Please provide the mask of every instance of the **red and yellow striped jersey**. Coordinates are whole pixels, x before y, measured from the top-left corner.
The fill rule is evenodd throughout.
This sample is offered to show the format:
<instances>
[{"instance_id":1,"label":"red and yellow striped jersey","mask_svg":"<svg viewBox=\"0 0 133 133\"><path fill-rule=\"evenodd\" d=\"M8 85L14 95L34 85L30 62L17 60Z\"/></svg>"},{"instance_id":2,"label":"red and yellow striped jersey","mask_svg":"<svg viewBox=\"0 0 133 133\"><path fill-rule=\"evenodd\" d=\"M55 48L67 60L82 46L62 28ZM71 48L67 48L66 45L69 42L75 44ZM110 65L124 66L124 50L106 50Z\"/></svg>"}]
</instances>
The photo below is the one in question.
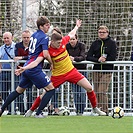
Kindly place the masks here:
<instances>
[{"instance_id":1,"label":"red and yellow striped jersey","mask_svg":"<svg viewBox=\"0 0 133 133\"><path fill-rule=\"evenodd\" d=\"M51 47L50 45L48 50L52 60L53 64L52 76L57 76L65 74L72 70L74 67L68 53L66 49L66 44L69 42L70 38L69 36L64 36L62 39L62 41L60 46L58 49L56 48ZM43 52L40 52L42 53L38 56L43 56Z\"/></svg>"},{"instance_id":2,"label":"red and yellow striped jersey","mask_svg":"<svg viewBox=\"0 0 133 133\"><path fill-rule=\"evenodd\" d=\"M71 60L70 59L69 55L66 49L66 44L69 42L70 38L69 36L66 36L62 38L62 42L60 46L61 47L57 49L50 46L48 50L49 50L50 55L53 62L53 65L52 76L57 76L67 73L73 69L74 67Z\"/></svg>"}]
</instances>

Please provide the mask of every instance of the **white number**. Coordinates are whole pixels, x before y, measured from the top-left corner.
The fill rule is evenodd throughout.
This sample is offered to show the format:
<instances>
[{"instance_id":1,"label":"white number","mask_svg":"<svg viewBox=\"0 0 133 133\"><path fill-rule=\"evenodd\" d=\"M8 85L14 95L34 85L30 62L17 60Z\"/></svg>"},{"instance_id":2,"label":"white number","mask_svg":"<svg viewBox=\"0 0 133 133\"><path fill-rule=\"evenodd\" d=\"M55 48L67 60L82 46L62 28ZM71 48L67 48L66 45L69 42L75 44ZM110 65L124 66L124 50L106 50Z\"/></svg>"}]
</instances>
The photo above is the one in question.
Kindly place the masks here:
<instances>
[{"instance_id":1,"label":"white number","mask_svg":"<svg viewBox=\"0 0 133 133\"><path fill-rule=\"evenodd\" d=\"M36 37L34 40L32 36L30 40L29 51L32 53L34 53L37 40Z\"/></svg>"},{"instance_id":2,"label":"white number","mask_svg":"<svg viewBox=\"0 0 133 133\"><path fill-rule=\"evenodd\" d=\"M47 76L45 76L45 77L48 83L50 80L51 79Z\"/></svg>"}]
</instances>

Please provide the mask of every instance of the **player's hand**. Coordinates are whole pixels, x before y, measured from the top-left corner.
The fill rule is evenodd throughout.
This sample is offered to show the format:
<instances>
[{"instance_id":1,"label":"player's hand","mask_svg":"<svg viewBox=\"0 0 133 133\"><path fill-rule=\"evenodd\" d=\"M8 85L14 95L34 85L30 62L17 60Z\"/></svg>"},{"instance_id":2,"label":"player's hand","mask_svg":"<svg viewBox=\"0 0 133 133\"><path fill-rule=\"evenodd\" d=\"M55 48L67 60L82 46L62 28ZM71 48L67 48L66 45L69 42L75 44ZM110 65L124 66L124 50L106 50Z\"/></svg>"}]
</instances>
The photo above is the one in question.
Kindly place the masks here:
<instances>
[{"instance_id":1,"label":"player's hand","mask_svg":"<svg viewBox=\"0 0 133 133\"><path fill-rule=\"evenodd\" d=\"M51 64L50 67L50 71L54 70L53 69L53 64Z\"/></svg>"},{"instance_id":2,"label":"player's hand","mask_svg":"<svg viewBox=\"0 0 133 133\"><path fill-rule=\"evenodd\" d=\"M76 21L76 26L79 28L81 26L82 22L82 20L78 19Z\"/></svg>"},{"instance_id":3,"label":"player's hand","mask_svg":"<svg viewBox=\"0 0 133 133\"><path fill-rule=\"evenodd\" d=\"M19 76L21 74L19 70L20 69L16 69L15 71L15 75Z\"/></svg>"},{"instance_id":4,"label":"player's hand","mask_svg":"<svg viewBox=\"0 0 133 133\"><path fill-rule=\"evenodd\" d=\"M15 70L15 75L19 76L21 73L25 71L24 67L18 66L20 68Z\"/></svg>"}]
</instances>

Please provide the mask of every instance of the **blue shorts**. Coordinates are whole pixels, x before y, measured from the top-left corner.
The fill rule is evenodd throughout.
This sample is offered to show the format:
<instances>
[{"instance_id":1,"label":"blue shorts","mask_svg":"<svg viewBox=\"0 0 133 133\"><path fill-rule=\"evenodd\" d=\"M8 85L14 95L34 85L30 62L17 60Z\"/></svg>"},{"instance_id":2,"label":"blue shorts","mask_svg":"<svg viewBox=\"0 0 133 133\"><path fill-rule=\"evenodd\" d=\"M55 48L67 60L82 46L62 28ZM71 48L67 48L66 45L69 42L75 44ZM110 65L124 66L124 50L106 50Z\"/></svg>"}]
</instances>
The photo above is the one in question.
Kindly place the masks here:
<instances>
[{"instance_id":1,"label":"blue shorts","mask_svg":"<svg viewBox=\"0 0 133 133\"><path fill-rule=\"evenodd\" d=\"M37 72L28 70L24 71L26 72L23 72L20 80L19 85L21 88L28 88L32 85L34 84L38 89L44 88L45 87L51 83L51 81L49 77L41 70Z\"/></svg>"}]
</instances>

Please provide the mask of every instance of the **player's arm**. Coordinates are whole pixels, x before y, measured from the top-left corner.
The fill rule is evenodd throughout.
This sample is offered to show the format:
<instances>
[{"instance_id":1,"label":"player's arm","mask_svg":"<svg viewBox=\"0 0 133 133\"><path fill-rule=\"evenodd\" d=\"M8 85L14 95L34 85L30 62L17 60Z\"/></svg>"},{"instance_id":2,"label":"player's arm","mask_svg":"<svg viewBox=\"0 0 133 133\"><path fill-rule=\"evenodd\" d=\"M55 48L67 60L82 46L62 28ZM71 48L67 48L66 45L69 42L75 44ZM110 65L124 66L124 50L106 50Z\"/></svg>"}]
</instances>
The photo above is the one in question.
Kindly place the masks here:
<instances>
[{"instance_id":1,"label":"player's arm","mask_svg":"<svg viewBox=\"0 0 133 133\"><path fill-rule=\"evenodd\" d=\"M43 50L43 56L49 63L51 67L52 70L53 68L53 63L50 55L48 51L49 50Z\"/></svg>"},{"instance_id":2,"label":"player's arm","mask_svg":"<svg viewBox=\"0 0 133 133\"><path fill-rule=\"evenodd\" d=\"M20 66L18 67L20 68L15 70L15 74L18 76L19 75L26 70L29 69L36 67L41 61L43 61L44 58L40 56L38 57L37 58L37 59L26 66L22 67Z\"/></svg>"},{"instance_id":3,"label":"player's arm","mask_svg":"<svg viewBox=\"0 0 133 133\"><path fill-rule=\"evenodd\" d=\"M69 32L68 36L70 36L70 38L74 36L75 36L76 33L79 27L81 26L82 20L78 19L76 21L76 25L73 30Z\"/></svg>"}]
</instances>

